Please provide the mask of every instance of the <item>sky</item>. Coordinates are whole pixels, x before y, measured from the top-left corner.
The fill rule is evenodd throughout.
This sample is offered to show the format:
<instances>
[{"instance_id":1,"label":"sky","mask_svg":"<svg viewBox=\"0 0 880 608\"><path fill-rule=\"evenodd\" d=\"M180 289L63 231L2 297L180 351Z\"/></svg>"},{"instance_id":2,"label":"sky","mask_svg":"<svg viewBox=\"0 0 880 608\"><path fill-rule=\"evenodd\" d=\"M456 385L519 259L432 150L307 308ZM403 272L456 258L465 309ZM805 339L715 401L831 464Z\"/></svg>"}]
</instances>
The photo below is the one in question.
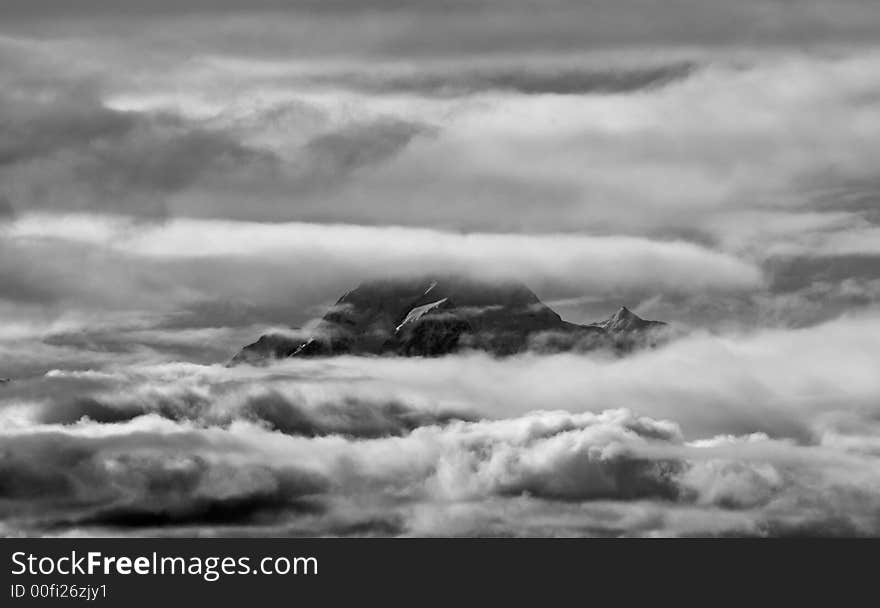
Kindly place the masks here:
<instances>
[{"instance_id":1,"label":"sky","mask_svg":"<svg viewBox=\"0 0 880 608\"><path fill-rule=\"evenodd\" d=\"M414 0L4 0L0 5L0 379L1 446L0 533L138 532L309 534L879 534L880 386L874 368L880 352L880 184L874 160L880 156L880 14L873 0ZM249 371L223 367L236 350L269 330L302 327L363 279L448 271L522 280L568 321L595 322L625 304L643 317L669 321L684 338L625 360L589 354L491 359L474 354L429 361L343 359L334 363L288 362Z\"/></svg>"}]
</instances>

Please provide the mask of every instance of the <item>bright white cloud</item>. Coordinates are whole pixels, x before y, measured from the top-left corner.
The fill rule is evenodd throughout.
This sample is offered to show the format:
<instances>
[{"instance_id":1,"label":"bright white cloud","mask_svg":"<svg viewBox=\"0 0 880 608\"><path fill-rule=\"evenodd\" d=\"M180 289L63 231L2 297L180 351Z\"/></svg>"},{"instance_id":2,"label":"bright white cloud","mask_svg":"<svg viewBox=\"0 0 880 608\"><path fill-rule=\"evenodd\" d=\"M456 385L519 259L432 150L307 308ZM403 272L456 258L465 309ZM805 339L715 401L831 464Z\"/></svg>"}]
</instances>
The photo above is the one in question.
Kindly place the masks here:
<instances>
[{"instance_id":1,"label":"bright white cloud","mask_svg":"<svg viewBox=\"0 0 880 608\"><path fill-rule=\"evenodd\" d=\"M516 277L525 281L596 291L611 291L635 287L676 292L753 289L762 285L762 274L754 265L685 241L657 241L643 238L560 234L536 235L475 233L466 234L400 227L294 223L272 224L178 219L154 225L85 216L34 216L21 217L8 225L4 233L12 242L36 239L57 239L112 249L123 255L174 260L179 259L228 257L284 260L292 268L290 281L297 281L298 269L308 269L309 274L334 272L356 277L383 276L396 273L467 272L492 277Z\"/></svg>"}]
</instances>

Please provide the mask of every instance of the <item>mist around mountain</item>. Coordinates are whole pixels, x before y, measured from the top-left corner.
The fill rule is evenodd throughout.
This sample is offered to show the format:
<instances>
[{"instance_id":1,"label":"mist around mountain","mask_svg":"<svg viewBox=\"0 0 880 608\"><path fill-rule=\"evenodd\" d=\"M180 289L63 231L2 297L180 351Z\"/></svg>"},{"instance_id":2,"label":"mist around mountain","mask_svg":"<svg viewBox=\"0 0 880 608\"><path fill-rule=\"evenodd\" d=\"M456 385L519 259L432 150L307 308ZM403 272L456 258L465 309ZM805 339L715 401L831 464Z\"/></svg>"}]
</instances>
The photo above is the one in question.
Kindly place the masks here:
<instances>
[{"instance_id":1,"label":"mist around mountain","mask_svg":"<svg viewBox=\"0 0 880 608\"><path fill-rule=\"evenodd\" d=\"M528 351L547 353L607 348L619 352L628 352L638 347L655 345L662 337L663 322L643 319L623 306L606 320L584 325L565 321L524 284L514 281L488 281L459 276L432 276L428 277L388 279L364 282L341 297L306 336L275 333L264 335L235 355L231 363L253 363L289 357L326 357L348 354L435 357L468 350L487 352L497 356L506 356Z\"/></svg>"}]
</instances>

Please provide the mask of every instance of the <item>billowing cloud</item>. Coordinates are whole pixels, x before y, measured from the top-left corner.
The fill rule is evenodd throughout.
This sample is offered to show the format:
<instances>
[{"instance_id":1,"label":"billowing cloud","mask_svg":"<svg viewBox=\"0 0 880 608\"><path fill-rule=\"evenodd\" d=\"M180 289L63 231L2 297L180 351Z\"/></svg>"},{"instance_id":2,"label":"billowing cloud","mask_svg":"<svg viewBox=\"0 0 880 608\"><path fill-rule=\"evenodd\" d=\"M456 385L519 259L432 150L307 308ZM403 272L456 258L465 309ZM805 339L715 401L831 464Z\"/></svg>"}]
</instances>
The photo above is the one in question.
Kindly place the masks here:
<instances>
[{"instance_id":1,"label":"billowing cloud","mask_svg":"<svg viewBox=\"0 0 880 608\"><path fill-rule=\"evenodd\" d=\"M540 412L509 420L423 427L404 437L353 441L340 437L313 439L291 438L240 423L227 430L199 429L147 417L100 428L87 421L68 428L50 427L5 436L4 442L13 449L3 458L4 519L30 532L105 531L247 530L271 534L307 529L313 534L535 534L538 518L553 518L556 534L817 534L876 534L876 463L873 457L824 447L804 448L758 436L712 439L699 446L683 444L675 424L643 418L618 410L595 415ZM632 520L636 508L654 514L646 521ZM493 507L500 516L487 517Z\"/></svg>"},{"instance_id":2,"label":"billowing cloud","mask_svg":"<svg viewBox=\"0 0 880 608\"><path fill-rule=\"evenodd\" d=\"M321 361L290 361L260 368L111 359L83 371L55 369L40 379L18 378L0 392L4 450L1 459L4 520L32 533L85 532L218 532L339 534L786 535L872 535L880 533L876 513L880 504L878 400L876 318L844 319L816 328L733 336L694 336L630 358L609 358L603 355L521 356L500 360L477 355L429 360L348 357Z\"/></svg>"}]
</instances>

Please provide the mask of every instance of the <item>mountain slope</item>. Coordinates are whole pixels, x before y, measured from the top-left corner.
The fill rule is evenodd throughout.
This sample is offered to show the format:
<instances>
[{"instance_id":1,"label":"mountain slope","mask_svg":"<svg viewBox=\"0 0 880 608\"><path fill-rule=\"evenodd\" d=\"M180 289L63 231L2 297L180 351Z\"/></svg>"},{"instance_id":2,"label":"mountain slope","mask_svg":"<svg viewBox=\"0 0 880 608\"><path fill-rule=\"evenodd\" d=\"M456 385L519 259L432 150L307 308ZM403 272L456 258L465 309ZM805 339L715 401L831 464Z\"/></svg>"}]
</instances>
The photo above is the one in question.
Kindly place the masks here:
<instances>
[{"instance_id":1,"label":"mountain slope","mask_svg":"<svg viewBox=\"0 0 880 608\"><path fill-rule=\"evenodd\" d=\"M243 348L233 359L232 363L255 362L273 358L331 356L343 354L360 354L414 356L438 356L466 349L482 350L500 356L514 354L532 348L555 351L609 346L626 349L631 346L629 338L665 325L655 321L645 321L624 307L605 321L584 326L566 322L522 283L481 281L461 276L439 276L407 279L394 279L365 282L343 295L323 317L307 340L275 334L263 336L256 342Z\"/></svg>"},{"instance_id":2,"label":"mountain slope","mask_svg":"<svg viewBox=\"0 0 880 608\"><path fill-rule=\"evenodd\" d=\"M663 322L647 320L641 318L624 306L621 306L610 318L590 325L600 327L605 330L613 333L628 332L638 332L647 331L665 326Z\"/></svg>"}]
</instances>

